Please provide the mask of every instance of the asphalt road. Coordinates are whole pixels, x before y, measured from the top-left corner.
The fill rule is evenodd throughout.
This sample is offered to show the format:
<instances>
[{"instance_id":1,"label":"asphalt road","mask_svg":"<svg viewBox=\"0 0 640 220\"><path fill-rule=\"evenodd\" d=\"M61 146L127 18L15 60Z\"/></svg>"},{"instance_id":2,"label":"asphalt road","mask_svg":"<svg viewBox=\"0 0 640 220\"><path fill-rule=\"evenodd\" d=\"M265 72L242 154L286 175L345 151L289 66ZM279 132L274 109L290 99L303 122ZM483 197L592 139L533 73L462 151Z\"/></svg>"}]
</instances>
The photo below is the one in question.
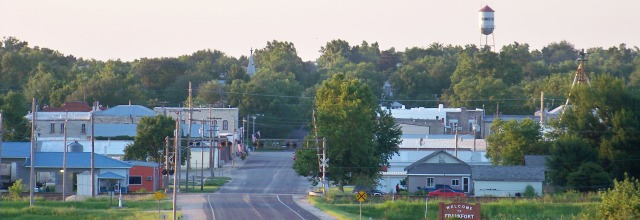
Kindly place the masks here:
<instances>
[{"instance_id":1,"label":"asphalt road","mask_svg":"<svg viewBox=\"0 0 640 220\"><path fill-rule=\"evenodd\" d=\"M327 219L332 218L306 202L305 197L311 189L310 183L303 177L297 176L291 167L293 162L292 158L293 152L253 152L245 161L237 163L235 168L226 168L224 175L233 179L217 192L212 194L197 194L185 195L180 199L183 205L181 209L188 219L201 219L226 220L263 219L267 220L278 219L299 219L304 220Z\"/></svg>"}]
</instances>

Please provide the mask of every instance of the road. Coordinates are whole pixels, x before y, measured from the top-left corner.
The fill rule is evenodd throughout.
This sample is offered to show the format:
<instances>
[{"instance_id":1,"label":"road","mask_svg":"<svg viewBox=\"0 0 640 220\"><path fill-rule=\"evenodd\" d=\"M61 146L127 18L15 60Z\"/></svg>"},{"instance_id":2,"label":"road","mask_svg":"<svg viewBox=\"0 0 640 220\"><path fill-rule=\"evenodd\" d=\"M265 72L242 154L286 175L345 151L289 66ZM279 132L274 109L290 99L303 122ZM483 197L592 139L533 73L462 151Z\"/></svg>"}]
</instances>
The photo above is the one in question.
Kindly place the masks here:
<instances>
[{"instance_id":1,"label":"road","mask_svg":"<svg viewBox=\"0 0 640 220\"><path fill-rule=\"evenodd\" d=\"M203 209L207 219L219 220L248 219L299 219L304 220L327 219L331 217L321 212L304 200L305 196L312 187L305 177L298 177L292 169L292 152L253 152L244 162L238 163L236 168L227 169L224 176L229 176L233 179L217 192L212 194L186 195L181 200L187 202L192 201L194 210ZM183 206L183 211L188 219L201 219L203 216L193 216L188 205Z\"/></svg>"}]
</instances>

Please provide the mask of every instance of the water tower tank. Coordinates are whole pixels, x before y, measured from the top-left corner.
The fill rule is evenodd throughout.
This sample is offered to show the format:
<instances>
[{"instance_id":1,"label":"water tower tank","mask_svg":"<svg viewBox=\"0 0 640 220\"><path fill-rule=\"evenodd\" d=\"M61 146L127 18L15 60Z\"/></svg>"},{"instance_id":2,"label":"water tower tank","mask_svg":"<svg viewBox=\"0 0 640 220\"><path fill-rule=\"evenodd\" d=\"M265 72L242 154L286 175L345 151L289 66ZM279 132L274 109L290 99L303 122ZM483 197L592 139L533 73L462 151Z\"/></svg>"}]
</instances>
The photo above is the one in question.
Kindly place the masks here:
<instances>
[{"instance_id":1,"label":"water tower tank","mask_svg":"<svg viewBox=\"0 0 640 220\"><path fill-rule=\"evenodd\" d=\"M480 20L479 23L480 29L482 34L487 35L491 34L494 30L495 26L494 25L494 12L496 12L487 5L486 6L482 8L479 12L479 16Z\"/></svg>"},{"instance_id":2,"label":"water tower tank","mask_svg":"<svg viewBox=\"0 0 640 220\"><path fill-rule=\"evenodd\" d=\"M68 146L69 148L69 152L83 152L83 145L80 144L76 141L75 141Z\"/></svg>"}]
</instances>

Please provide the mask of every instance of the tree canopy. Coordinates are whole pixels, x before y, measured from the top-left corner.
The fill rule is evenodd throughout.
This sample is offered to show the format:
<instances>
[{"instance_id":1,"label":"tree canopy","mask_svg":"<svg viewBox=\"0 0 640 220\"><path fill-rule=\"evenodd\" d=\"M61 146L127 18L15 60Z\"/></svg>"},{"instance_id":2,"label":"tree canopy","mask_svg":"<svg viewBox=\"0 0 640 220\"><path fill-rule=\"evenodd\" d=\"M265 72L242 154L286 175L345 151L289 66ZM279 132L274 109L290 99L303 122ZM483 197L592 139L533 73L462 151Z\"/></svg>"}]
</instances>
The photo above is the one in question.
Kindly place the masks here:
<instances>
[{"instance_id":1,"label":"tree canopy","mask_svg":"<svg viewBox=\"0 0 640 220\"><path fill-rule=\"evenodd\" d=\"M366 84L356 79L349 79L343 74L336 74L319 88L315 100L315 105L317 109L317 118L318 136L326 138L327 154L330 160L330 165L328 169L329 175L328 179L341 188L346 184L363 183L371 183L378 179L381 167L387 165L392 154L397 153L400 140L401 131L389 113L380 110L371 91ZM314 170L318 170L317 160L314 149L299 151L300 157L294 162L294 168L299 175L315 177Z\"/></svg>"}]
</instances>

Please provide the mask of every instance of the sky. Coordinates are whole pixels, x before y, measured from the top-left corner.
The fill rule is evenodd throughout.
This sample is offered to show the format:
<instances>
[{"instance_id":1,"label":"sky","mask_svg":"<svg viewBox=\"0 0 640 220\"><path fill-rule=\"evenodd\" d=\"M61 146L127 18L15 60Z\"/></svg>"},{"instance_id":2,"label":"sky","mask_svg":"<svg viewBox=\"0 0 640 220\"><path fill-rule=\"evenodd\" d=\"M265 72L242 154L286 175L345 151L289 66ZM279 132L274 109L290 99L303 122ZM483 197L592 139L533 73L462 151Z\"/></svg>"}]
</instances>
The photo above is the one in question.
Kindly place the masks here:
<instances>
[{"instance_id":1,"label":"sky","mask_svg":"<svg viewBox=\"0 0 640 220\"><path fill-rule=\"evenodd\" d=\"M218 50L232 57L248 56L251 48L264 48L269 40L293 42L300 57L305 61L315 61L320 55L319 49L331 40L340 39L359 46L364 40L369 43L378 42L382 51L394 47L398 52L413 47L425 48L434 43L454 45L480 44L479 18L478 11L487 4L496 11L494 36L497 49L514 42L530 44L530 50L539 50L551 43L565 40L573 44L577 49L597 47L607 48L625 43L629 48L640 45L640 0L617 0L613 1L591 0L535 0L529 1L481 0L324 0L320 1L304 0L185 0L181 1L155 0L58 0L54 1L38 0L0 0L0 37L12 36L29 43L31 47L37 46L56 50L63 54L86 59L131 61L142 58L176 57L207 49Z\"/></svg>"}]
</instances>

